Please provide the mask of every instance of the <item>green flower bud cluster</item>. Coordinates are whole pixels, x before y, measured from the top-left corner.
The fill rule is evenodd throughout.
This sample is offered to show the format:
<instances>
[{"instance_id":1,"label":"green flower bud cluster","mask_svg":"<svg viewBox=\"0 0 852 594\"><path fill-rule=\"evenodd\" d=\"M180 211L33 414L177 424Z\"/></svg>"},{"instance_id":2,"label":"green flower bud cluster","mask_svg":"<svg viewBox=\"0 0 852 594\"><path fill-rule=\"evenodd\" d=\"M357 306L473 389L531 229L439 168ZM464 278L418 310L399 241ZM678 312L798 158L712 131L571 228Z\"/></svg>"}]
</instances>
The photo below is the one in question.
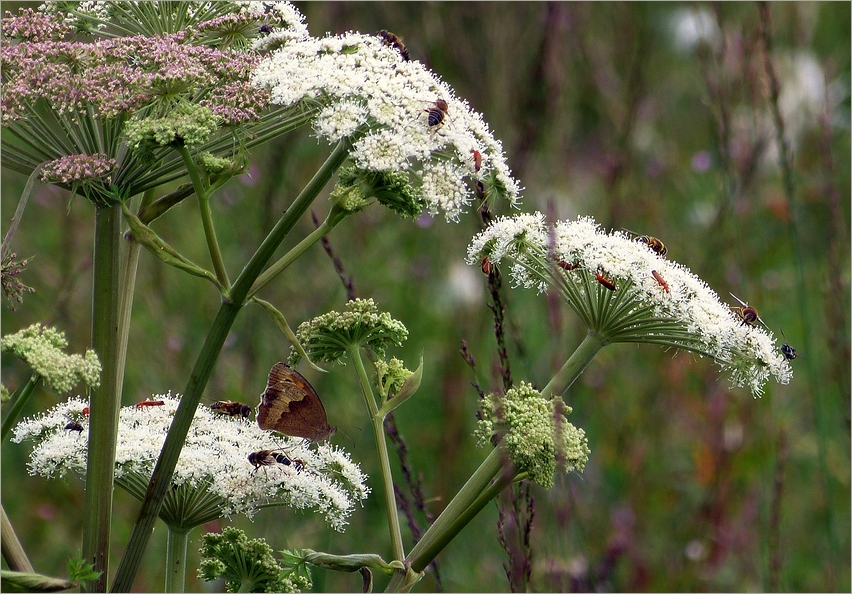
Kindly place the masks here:
<instances>
[{"instance_id":1,"label":"green flower bud cluster","mask_svg":"<svg viewBox=\"0 0 852 594\"><path fill-rule=\"evenodd\" d=\"M218 128L221 119L207 107L186 103L182 103L166 116L161 118L150 117L128 121L125 130L128 146L133 150L137 150L145 144L150 143L161 146L165 146L180 143L188 147L201 144L209 138Z\"/></svg>"},{"instance_id":2,"label":"green flower bud cluster","mask_svg":"<svg viewBox=\"0 0 852 594\"><path fill-rule=\"evenodd\" d=\"M528 473L530 479L546 488L552 487L558 462L566 473L574 470L583 471L590 452L584 431L567 422L566 415L571 413L572 409L564 406L561 399L550 400L544 397L528 383L521 382L520 386L511 388L504 396L490 394L483 399L480 417L475 435L481 448L488 443L495 433L501 436L509 455L519 471Z\"/></svg>"},{"instance_id":3,"label":"green flower bud cluster","mask_svg":"<svg viewBox=\"0 0 852 594\"><path fill-rule=\"evenodd\" d=\"M403 171L390 170L386 171L374 171L350 167L341 171L335 188L332 193L330 198L346 210L352 212L365 208L368 199L375 198L383 205L402 216L411 218L419 216L425 207L425 203L411 185L408 174Z\"/></svg>"},{"instance_id":4,"label":"green flower bud cluster","mask_svg":"<svg viewBox=\"0 0 852 594\"><path fill-rule=\"evenodd\" d=\"M2 352L16 355L25 360L35 373L40 374L49 387L58 393L68 392L81 381L91 387L97 387L100 382L101 365L94 350L87 350L84 355L67 355L61 351L69 345L63 333L49 327L43 327L38 323L27 328L2 338Z\"/></svg>"},{"instance_id":5,"label":"green flower bud cluster","mask_svg":"<svg viewBox=\"0 0 852 594\"><path fill-rule=\"evenodd\" d=\"M414 373L404 367L404 362L394 357L387 361L380 359L375 362L377 377L377 383L381 392L385 396L390 393L396 393L400 390L407 379Z\"/></svg>"},{"instance_id":6,"label":"green flower bud cluster","mask_svg":"<svg viewBox=\"0 0 852 594\"><path fill-rule=\"evenodd\" d=\"M242 530L228 526L223 529L222 533L207 533L202 536L201 554L204 558L198 571L199 580L212 581L220 578L225 580L227 592L298 592L302 589L309 589L313 585L304 576L293 574L287 575L284 569L276 562L271 548L264 539L248 539Z\"/></svg>"},{"instance_id":7,"label":"green flower bud cluster","mask_svg":"<svg viewBox=\"0 0 852 594\"><path fill-rule=\"evenodd\" d=\"M210 174L219 174L230 171L235 172L240 168L230 159L218 157L209 152L206 151L199 154L197 158L197 164Z\"/></svg>"},{"instance_id":8,"label":"green flower bud cluster","mask_svg":"<svg viewBox=\"0 0 852 594\"><path fill-rule=\"evenodd\" d=\"M342 312L331 311L301 324L296 331L297 337L312 361L335 362L345 356L348 349L368 347L382 357L386 348L391 345L400 346L407 339L408 331L402 323L394 319L386 312L379 312L373 299L357 299L346 303L346 311ZM291 346L290 364L294 365L301 359L301 355Z\"/></svg>"}]
</instances>

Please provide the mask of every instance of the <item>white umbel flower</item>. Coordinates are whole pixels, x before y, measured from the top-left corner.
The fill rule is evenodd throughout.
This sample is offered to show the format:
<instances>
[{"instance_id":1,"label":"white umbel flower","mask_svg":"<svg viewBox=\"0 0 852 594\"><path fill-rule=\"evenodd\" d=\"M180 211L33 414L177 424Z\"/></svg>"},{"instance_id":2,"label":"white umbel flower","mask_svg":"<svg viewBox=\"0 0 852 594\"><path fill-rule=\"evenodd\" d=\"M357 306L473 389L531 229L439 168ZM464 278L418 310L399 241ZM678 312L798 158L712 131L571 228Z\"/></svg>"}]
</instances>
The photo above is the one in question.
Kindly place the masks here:
<instances>
[{"instance_id":1,"label":"white umbel flower","mask_svg":"<svg viewBox=\"0 0 852 594\"><path fill-rule=\"evenodd\" d=\"M273 104L292 106L302 102L319 102L323 107L313 126L318 136L333 142L350 135L354 142L352 157L358 168L379 172L409 170L415 184L420 183L422 195L431 214L441 210L449 220L455 220L463 207L473 199L478 182L484 195L504 197L516 205L520 189L505 161L501 144L493 136L481 115L471 110L467 102L457 98L449 86L417 61L406 61L396 49L385 44L381 37L353 33L298 40L279 45L255 70L254 84L270 88ZM435 181L438 174L450 175L454 179L440 185ZM479 153L479 171L473 165L473 155Z\"/></svg>"},{"instance_id":2,"label":"white umbel flower","mask_svg":"<svg viewBox=\"0 0 852 594\"><path fill-rule=\"evenodd\" d=\"M287 506L297 509L315 509L335 530L342 531L356 503L365 499L369 491L365 476L344 451L327 444L310 447L302 440L275 436L259 428L254 422L215 413L205 406L199 406L172 478L173 488L163 504L168 521L195 525L230 514L244 514L250 518L260 507ZM53 478L73 473L85 478L88 430L87 402L78 397L59 404L42 414L23 421L14 428L14 443L30 438L36 442L28 464L30 474ZM125 406L120 412L115 472L116 482L137 498L142 499L180 399L168 393L151 397L164 404L153 406ZM257 468L248 460L249 454L263 450L282 451L293 464L275 463ZM203 496L195 495L193 501L202 501L204 508L190 511L169 503L169 497L183 496L188 490L203 491ZM192 521L179 517L180 513L193 514Z\"/></svg>"},{"instance_id":3,"label":"white umbel flower","mask_svg":"<svg viewBox=\"0 0 852 594\"><path fill-rule=\"evenodd\" d=\"M758 397L770 376L783 385L792 379L792 367L776 345L774 336L765 328L744 324L706 283L684 266L662 257L624 232L607 233L590 217L580 217L574 221L560 221L549 229L541 213L500 218L472 239L468 249L468 264L478 264L486 257L494 266L507 259L514 284L543 291L552 283L589 327L611 342L647 342L672 346L711 357L729 373L735 386L748 388Z\"/></svg>"}]
</instances>

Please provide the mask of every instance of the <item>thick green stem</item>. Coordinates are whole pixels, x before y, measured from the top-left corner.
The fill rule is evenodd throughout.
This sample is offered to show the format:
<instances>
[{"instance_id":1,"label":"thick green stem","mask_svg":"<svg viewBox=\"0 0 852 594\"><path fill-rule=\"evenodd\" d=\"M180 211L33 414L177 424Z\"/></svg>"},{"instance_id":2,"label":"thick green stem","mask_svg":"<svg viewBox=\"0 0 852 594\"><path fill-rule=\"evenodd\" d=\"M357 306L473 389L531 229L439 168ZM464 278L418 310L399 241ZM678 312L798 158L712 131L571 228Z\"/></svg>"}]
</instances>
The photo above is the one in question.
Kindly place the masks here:
<instances>
[{"instance_id":1,"label":"thick green stem","mask_svg":"<svg viewBox=\"0 0 852 594\"><path fill-rule=\"evenodd\" d=\"M337 223L331 224L327 218L321 225L263 272L254 283L248 293L248 298L252 297L279 274L282 272L310 247L331 231Z\"/></svg>"},{"instance_id":2,"label":"thick green stem","mask_svg":"<svg viewBox=\"0 0 852 594\"><path fill-rule=\"evenodd\" d=\"M178 529L168 526L165 592L185 592L186 570L189 530Z\"/></svg>"},{"instance_id":3,"label":"thick green stem","mask_svg":"<svg viewBox=\"0 0 852 594\"><path fill-rule=\"evenodd\" d=\"M234 284L229 299L223 302L197 358L152 476L136 523L126 550L118 569L113 587L116 592L129 591L142 560L143 554L167 491L184 442L201 397L232 325L247 298L248 291L278 247L346 158L351 147L347 141L341 141L317 173L287 210L252 257Z\"/></svg>"},{"instance_id":4,"label":"thick green stem","mask_svg":"<svg viewBox=\"0 0 852 594\"><path fill-rule=\"evenodd\" d=\"M102 364L101 386L90 391L90 421L84 516L83 547L83 558L94 565L94 570L102 573L98 579L88 583L94 591L105 592L107 587L110 525L112 508L114 467L121 393L121 380L118 367L121 360L118 350L119 289L119 270L121 209L117 205L97 208L93 267L94 277L92 323L92 345Z\"/></svg>"},{"instance_id":5,"label":"thick green stem","mask_svg":"<svg viewBox=\"0 0 852 594\"><path fill-rule=\"evenodd\" d=\"M589 331L583 341L542 391L541 395L547 398L554 396L561 396L568 389L584 370L600 349L609 343L608 340L593 331Z\"/></svg>"},{"instance_id":6,"label":"thick green stem","mask_svg":"<svg viewBox=\"0 0 852 594\"><path fill-rule=\"evenodd\" d=\"M482 493L488 489L492 480L500 474L503 468L503 458L505 454L503 448L498 446L486 458L411 551L403 562L415 572L421 572L462 529L471 519L472 504L478 500ZM405 572L397 572L392 578L386 590L390 592L399 591L405 583ZM507 474L511 483L511 472Z\"/></svg>"},{"instance_id":7,"label":"thick green stem","mask_svg":"<svg viewBox=\"0 0 852 594\"><path fill-rule=\"evenodd\" d=\"M9 569L13 571L28 573L33 573L34 569L27 556L13 528L4 508L0 507L0 547L2 547L2 556L8 565Z\"/></svg>"},{"instance_id":8,"label":"thick green stem","mask_svg":"<svg viewBox=\"0 0 852 594\"><path fill-rule=\"evenodd\" d=\"M394 554L394 559L401 560L405 557L397 508L392 474L384 431L383 418L378 413L378 407L360 353L360 347L354 346L348 350L358 374L363 396L369 412L379 457L391 541Z\"/></svg>"},{"instance_id":9,"label":"thick green stem","mask_svg":"<svg viewBox=\"0 0 852 594\"><path fill-rule=\"evenodd\" d=\"M33 372L26 384L23 384L17 391L18 393L13 404L4 416L2 427L2 435L0 435L0 441L4 441L15 424L21 412L43 377L37 373Z\"/></svg>"},{"instance_id":10,"label":"thick green stem","mask_svg":"<svg viewBox=\"0 0 852 594\"><path fill-rule=\"evenodd\" d=\"M181 146L178 150L182 157L188 172L197 196L204 233L217 279L226 290L230 289L230 284L217 238L210 208L210 189L203 183L193 160L186 146Z\"/></svg>"}]
</instances>

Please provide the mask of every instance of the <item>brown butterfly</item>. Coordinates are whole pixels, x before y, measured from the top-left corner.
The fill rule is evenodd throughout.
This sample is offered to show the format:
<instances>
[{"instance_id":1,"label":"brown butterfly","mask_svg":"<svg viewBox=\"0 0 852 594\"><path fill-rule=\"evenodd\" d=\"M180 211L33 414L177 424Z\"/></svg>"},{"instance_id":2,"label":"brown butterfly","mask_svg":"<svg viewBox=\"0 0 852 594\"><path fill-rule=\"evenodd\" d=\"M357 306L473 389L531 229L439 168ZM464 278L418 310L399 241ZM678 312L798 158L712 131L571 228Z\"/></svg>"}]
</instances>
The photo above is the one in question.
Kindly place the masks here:
<instances>
[{"instance_id":1,"label":"brown butterfly","mask_svg":"<svg viewBox=\"0 0 852 594\"><path fill-rule=\"evenodd\" d=\"M268 384L261 397L261 401L256 414L258 426L265 430L273 430L289 436L300 437L313 441L322 441L332 436L338 428L329 426L325 410L319 396L307 380L299 373L284 363L280 362L274 365L269 373Z\"/></svg>"}]
</instances>

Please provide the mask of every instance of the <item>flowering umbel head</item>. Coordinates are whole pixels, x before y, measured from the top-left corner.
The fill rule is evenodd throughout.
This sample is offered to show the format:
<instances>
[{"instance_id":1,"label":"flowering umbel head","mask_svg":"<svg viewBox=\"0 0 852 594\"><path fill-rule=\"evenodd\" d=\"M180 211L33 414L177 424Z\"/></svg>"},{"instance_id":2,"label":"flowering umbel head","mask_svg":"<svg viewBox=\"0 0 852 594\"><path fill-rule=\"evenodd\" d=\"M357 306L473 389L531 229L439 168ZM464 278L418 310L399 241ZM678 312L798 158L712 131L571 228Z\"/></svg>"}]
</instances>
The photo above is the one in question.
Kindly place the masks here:
<instances>
[{"instance_id":1,"label":"flowering umbel head","mask_svg":"<svg viewBox=\"0 0 852 594\"><path fill-rule=\"evenodd\" d=\"M558 398L552 399L545 398L529 384L521 382L520 386L511 388L505 395L489 395L482 399L476 435L480 446L486 445L494 436L501 438L512 461L520 472L526 472L531 480L546 488L552 487L554 474L558 465L566 472L583 470L590 454L587 439L584 432L567 421L566 416L573 411Z\"/></svg>"},{"instance_id":2,"label":"flowering umbel head","mask_svg":"<svg viewBox=\"0 0 852 594\"><path fill-rule=\"evenodd\" d=\"M495 140L482 116L472 111L466 102L455 97L452 89L417 61L405 61L396 48L387 45L380 35L348 34L318 38L280 39L272 35L258 42L258 48L273 50L256 68L254 82L258 87L270 89L272 103L288 107L303 103L319 105L321 110L313 123L317 135L333 143L347 137L353 142L352 159L359 170L377 172L405 172L416 196L431 214L443 211L447 219L454 220L475 197L506 198L514 205L518 200L519 188L506 163L500 142Z\"/></svg>"},{"instance_id":3,"label":"flowering umbel head","mask_svg":"<svg viewBox=\"0 0 852 594\"><path fill-rule=\"evenodd\" d=\"M35 324L25 329L2 337L2 352L16 355L24 359L36 374L40 375L48 386L58 393L68 392L82 380L87 386L96 387L100 384L101 365L95 352L89 348L84 355L68 355L62 351L69 345L64 334L50 327L44 327L40 324Z\"/></svg>"},{"instance_id":4,"label":"flowering umbel head","mask_svg":"<svg viewBox=\"0 0 852 594\"><path fill-rule=\"evenodd\" d=\"M262 128L265 139L308 122L310 114L278 110L274 115L269 112L269 92L250 84L251 73L261 56L248 45L268 27L304 29L292 6L266 2L158 2L146 4L144 11L133 2L50 2L39 13L26 8L15 15L7 12L2 22L4 36L0 44L3 89L4 165L26 174L43 165L42 180L79 193L99 204L120 200L181 176L185 163L170 154L177 143L229 157L258 142L256 131Z\"/></svg>"},{"instance_id":5,"label":"flowering umbel head","mask_svg":"<svg viewBox=\"0 0 852 594\"><path fill-rule=\"evenodd\" d=\"M485 257L495 266L507 261L514 282L527 288L534 287L543 292L551 284L583 320L588 329L609 342L645 342L674 347L711 357L730 374L734 385L749 388L757 397L770 376L783 385L790 381L792 373L789 363L775 344L775 338L765 329L743 323L706 283L682 265L662 257L646 244L631 238L623 232L605 233L591 217L580 217L574 221L560 221L550 230L540 213L500 218L473 239L468 249L468 263L479 265Z\"/></svg>"},{"instance_id":6,"label":"flowering umbel head","mask_svg":"<svg viewBox=\"0 0 852 594\"><path fill-rule=\"evenodd\" d=\"M242 513L250 517L261 507L287 506L297 509L316 509L334 530L342 531L355 503L367 497L366 478L345 452L328 444L310 448L296 439L278 438L274 442L269 432L242 418L217 414L201 405L197 410L160 513L161 519L172 527L187 529L227 515ZM14 442L30 439L36 442L28 464L30 474L51 478L71 473L86 476L88 428L87 402L79 397L57 405L40 416L22 421L14 429ZM115 468L115 482L141 501L180 400L170 394L153 396L153 404L126 406L120 412ZM248 455L263 451L281 452L264 464L252 464Z\"/></svg>"},{"instance_id":7,"label":"flowering umbel head","mask_svg":"<svg viewBox=\"0 0 852 594\"><path fill-rule=\"evenodd\" d=\"M392 345L399 346L407 339L408 331L402 323L394 319L386 312L379 312L373 300L357 299L346 303L344 312L329 312L301 324L296 331L297 338L313 361L335 362L344 357L349 349L367 347L381 356L387 347ZM294 366L302 356L292 347L289 360Z\"/></svg>"}]
</instances>

